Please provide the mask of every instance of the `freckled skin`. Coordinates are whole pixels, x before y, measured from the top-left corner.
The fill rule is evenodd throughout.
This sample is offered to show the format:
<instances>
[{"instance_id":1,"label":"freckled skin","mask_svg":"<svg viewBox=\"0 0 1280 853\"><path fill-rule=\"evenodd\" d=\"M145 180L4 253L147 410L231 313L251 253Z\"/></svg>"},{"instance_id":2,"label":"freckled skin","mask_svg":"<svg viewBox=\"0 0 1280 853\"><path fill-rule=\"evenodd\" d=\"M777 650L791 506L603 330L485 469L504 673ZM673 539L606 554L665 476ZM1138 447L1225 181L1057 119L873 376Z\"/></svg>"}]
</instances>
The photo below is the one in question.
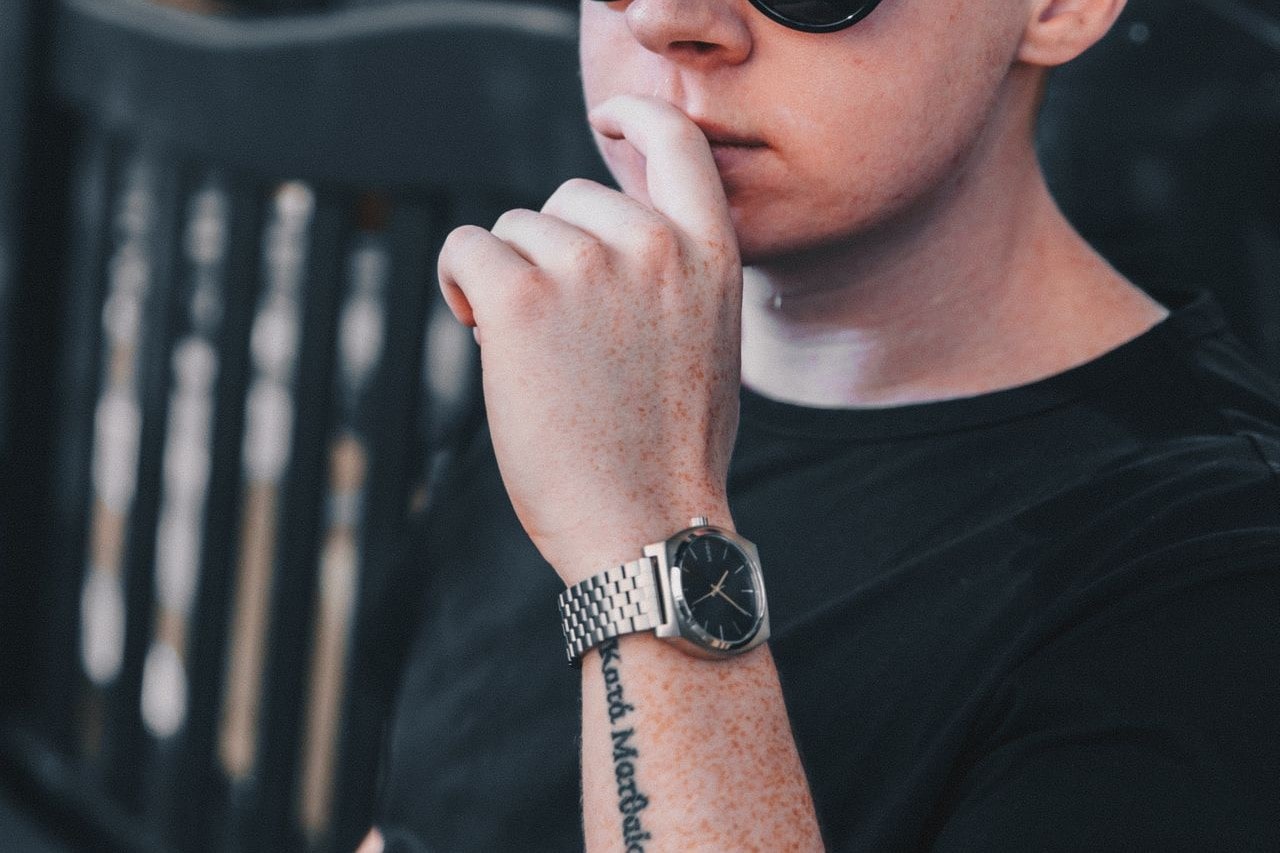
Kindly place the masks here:
<instances>
[{"instance_id":1,"label":"freckled skin","mask_svg":"<svg viewBox=\"0 0 1280 853\"><path fill-rule=\"evenodd\" d=\"M757 701L759 696L776 688L776 674L766 649L757 649L727 667L718 662L697 661L651 637L632 636L621 640L618 667L628 703L636 706L622 724L636 728L638 783L654 803L641 818L656 842L648 850L748 851L821 850L811 813L807 791L782 705ZM589 849L612 849L619 838L616 796L591 797L590 792L614 792L604 681L594 652L584 661L583 720L601 723L583 731L598 740L598 752L584 739L584 792L588 792L584 817ZM668 674L660 680L642 677L649 670ZM756 825L744 827L741 815L745 811ZM676 763L658 759L664 755L682 756Z\"/></svg>"},{"instance_id":2,"label":"freckled skin","mask_svg":"<svg viewBox=\"0 0 1280 853\"><path fill-rule=\"evenodd\" d=\"M992 138L1029 128L1038 68L1065 62L1104 34L1124 0L887 0L859 26L831 35L799 34L768 21L743 0L584 0L581 19L584 91L602 153L625 193L576 179L563 185L539 211L511 211L488 230L466 227L451 234L440 256L440 284L454 315L480 333L487 411L502 478L524 529L567 585L640 555L643 545L664 539L699 514L731 529L725 482L738 418L743 262L884 246L889 236L916 233L943 207L1009 166ZM772 659L764 646L727 663L697 660L648 635L622 638L619 672L634 711L636 779L651 800L643 815L647 850L821 850L822 841ZM584 821L588 850L623 850L605 684L594 652L583 666L583 759ZM720 166L691 115L763 136L768 148L740 171Z\"/></svg>"},{"instance_id":3,"label":"freckled skin","mask_svg":"<svg viewBox=\"0 0 1280 853\"><path fill-rule=\"evenodd\" d=\"M763 137L772 146L765 164L749 177L729 179L726 186L742 252L750 263L776 253L873 229L905 216L947 174L995 107L1001 78L1008 72L1026 16L1025 4L1016 2L886 2L856 27L820 36L787 30L756 14L735 11L747 3L730 0L717 6L681 7L676 3L633 10L592 2L583 6L582 58L588 107L619 93L653 94ZM642 161L625 151L625 140L608 140L601 149L625 189L643 194ZM724 47L719 65L712 54L697 60L662 55L658 43L675 32L688 38L715 41ZM621 13L644 20L620 27ZM729 55L736 50L751 55L737 63ZM634 50L637 41L656 52L644 54Z\"/></svg>"},{"instance_id":4,"label":"freckled skin","mask_svg":"<svg viewBox=\"0 0 1280 853\"><path fill-rule=\"evenodd\" d=\"M646 231L628 234L630 257L610 244L614 234L569 236L576 248L566 257L536 243L549 233L540 222L526 255L548 261L534 282L539 291L536 301L508 299L503 281L493 282L489 301L472 298L476 322L485 330L482 363L489 417L502 475L520 520L549 561L571 582L629 557L636 544L664 538L694 515L710 512L728 521L724 483L737 414L737 332L741 271L727 223L723 237L704 247L667 223L657 221ZM608 190L577 180L565 185L543 206L543 215L567 214ZM525 212L500 218L493 233L505 236L537 220ZM466 247L466 232L447 243L441 265ZM707 364L728 365L709 376ZM577 552L583 542L592 542L590 554Z\"/></svg>"}]
</instances>

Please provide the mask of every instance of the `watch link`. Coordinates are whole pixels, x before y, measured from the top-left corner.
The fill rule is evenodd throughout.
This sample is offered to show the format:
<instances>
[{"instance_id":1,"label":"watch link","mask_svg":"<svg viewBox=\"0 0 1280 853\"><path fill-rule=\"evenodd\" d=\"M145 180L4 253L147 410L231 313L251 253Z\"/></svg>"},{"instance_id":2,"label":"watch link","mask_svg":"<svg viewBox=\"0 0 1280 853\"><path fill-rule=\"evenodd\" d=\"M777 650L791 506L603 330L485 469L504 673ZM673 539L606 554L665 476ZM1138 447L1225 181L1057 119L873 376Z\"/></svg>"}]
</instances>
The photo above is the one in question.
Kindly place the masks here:
<instances>
[{"instance_id":1,"label":"watch link","mask_svg":"<svg viewBox=\"0 0 1280 853\"><path fill-rule=\"evenodd\" d=\"M642 558L607 569L566 589L558 598L569 663L578 668L586 651L613 637L650 630L696 657L721 658L743 653L763 643L769 636L768 613L757 546L734 533L711 525L706 517L694 517L687 528L660 542L644 546Z\"/></svg>"}]
</instances>

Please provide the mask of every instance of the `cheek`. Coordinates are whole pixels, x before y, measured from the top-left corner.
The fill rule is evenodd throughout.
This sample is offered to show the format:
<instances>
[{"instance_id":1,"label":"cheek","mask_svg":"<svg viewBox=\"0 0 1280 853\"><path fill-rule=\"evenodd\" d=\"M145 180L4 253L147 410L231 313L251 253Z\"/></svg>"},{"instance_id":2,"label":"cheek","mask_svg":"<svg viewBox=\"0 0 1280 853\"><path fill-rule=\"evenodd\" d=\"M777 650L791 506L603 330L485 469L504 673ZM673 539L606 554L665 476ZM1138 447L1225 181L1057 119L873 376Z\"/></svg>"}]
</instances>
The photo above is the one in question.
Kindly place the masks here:
<instances>
[{"instance_id":1,"label":"cheek","mask_svg":"<svg viewBox=\"0 0 1280 853\"><path fill-rule=\"evenodd\" d=\"M812 60L802 69L784 68L785 76L775 77L773 90L790 88L791 94L773 101L779 105L773 114L786 170L766 193L741 192L733 211L744 251L766 251L774 247L865 231L908 210L962 164L992 113L1008 64L996 43L977 44L931 32L922 22L919 41L888 51L888 32L864 31L865 38L849 39L837 53Z\"/></svg>"},{"instance_id":2,"label":"cheek","mask_svg":"<svg viewBox=\"0 0 1280 853\"><path fill-rule=\"evenodd\" d=\"M592 1L583 3L579 27L579 60L587 109L593 107L621 89L621 85L626 82L621 60L629 55L628 42L632 43L622 15L601 3Z\"/></svg>"},{"instance_id":3,"label":"cheek","mask_svg":"<svg viewBox=\"0 0 1280 853\"><path fill-rule=\"evenodd\" d=\"M620 60L628 55L628 48L635 46L622 23L622 16L610 11L602 3L588 2L583 4L580 26L579 55L585 105L588 111L616 94L634 91L634 82L628 72L628 63ZM595 134L596 142L605 163L621 187L633 196L647 198L645 187L645 158L631 145L624 140L611 140Z\"/></svg>"}]
</instances>

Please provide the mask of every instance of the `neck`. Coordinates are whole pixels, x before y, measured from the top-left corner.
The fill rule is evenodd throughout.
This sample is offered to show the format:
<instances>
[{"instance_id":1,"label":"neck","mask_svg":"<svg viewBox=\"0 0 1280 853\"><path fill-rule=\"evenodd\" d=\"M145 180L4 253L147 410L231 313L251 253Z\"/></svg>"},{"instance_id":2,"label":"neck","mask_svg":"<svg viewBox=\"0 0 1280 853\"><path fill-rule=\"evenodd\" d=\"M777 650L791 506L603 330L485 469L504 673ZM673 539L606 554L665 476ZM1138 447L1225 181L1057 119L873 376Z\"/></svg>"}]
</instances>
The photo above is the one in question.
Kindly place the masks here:
<instances>
[{"instance_id":1,"label":"neck","mask_svg":"<svg viewBox=\"0 0 1280 853\"><path fill-rule=\"evenodd\" d=\"M763 262L747 269L744 276L743 379L748 386L778 400L818 406L884 406L976 395L1041 379L1090 360L1149 329L1167 313L1095 254L1061 215L1045 186L1028 133L1021 144L1002 152L975 150L968 168L958 170L952 183L915 210L839 245Z\"/></svg>"}]
</instances>

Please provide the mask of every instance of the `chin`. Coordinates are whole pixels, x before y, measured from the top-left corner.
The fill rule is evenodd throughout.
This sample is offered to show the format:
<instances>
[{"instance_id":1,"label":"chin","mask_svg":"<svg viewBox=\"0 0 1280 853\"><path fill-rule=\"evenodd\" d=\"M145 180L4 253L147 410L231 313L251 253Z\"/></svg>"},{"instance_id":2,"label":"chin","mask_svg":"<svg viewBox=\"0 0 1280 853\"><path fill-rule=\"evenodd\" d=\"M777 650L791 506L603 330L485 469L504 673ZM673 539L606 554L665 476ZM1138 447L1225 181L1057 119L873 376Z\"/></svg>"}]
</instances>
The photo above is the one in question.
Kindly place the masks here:
<instances>
[{"instance_id":1,"label":"chin","mask_svg":"<svg viewBox=\"0 0 1280 853\"><path fill-rule=\"evenodd\" d=\"M815 195L807 203L793 197L764 205L731 204L731 212L743 266L801 262L808 263L829 261L866 252L877 246L900 241L918 230L922 221L928 221L932 200L907 192L892 194Z\"/></svg>"},{"instance_id":2,"label":"chin","mask_svg":"<svg viewBox=\"0 0 1280 853\"><path fill-rule=\"evenodd\" d=\"M787 223L765 214L745 218L735 208L733 216L742 266L759 266L791 259L821 251L847 239L847 234L829 229L832 220L823 221L820 226Z\"/></svg>"}]
</instances>

